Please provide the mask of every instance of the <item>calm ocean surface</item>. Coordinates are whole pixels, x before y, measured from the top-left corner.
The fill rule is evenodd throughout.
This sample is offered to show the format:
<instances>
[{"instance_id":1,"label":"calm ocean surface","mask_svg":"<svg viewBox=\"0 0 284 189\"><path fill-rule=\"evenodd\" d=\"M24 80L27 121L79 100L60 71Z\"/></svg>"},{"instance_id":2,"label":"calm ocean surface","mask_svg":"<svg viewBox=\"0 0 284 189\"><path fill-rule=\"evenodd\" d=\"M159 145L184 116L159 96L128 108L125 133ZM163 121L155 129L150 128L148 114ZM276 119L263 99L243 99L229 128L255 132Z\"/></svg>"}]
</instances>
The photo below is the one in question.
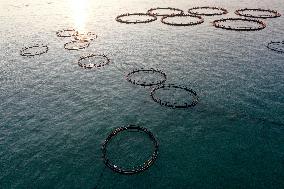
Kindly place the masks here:
<instances>
[{"instance_id":1,"label":"calm ocean surface","mask_svg":"<svg viewBox=\"0 0 284 189\"><path fill-rule=\"evenodd\" d=\"M0 136L0 189L19 188L116 188L120 189L177 188L185 189L194 188L284 188L284 55L268 50L265 45L271 41L284 41L284 0L206 0L202 1L180 0L158 0L154 1L138 0L36 0L0 0ZM129 124L135 124L149 129L159 141L159 153L157 161L146 171L135 175L127 176L116 173L105 167L101 158L101 144L113 129ZM135 68L152 68L163 70L167 75L167 83L187 86L196 91L201 101L193 108L186 110L172 109L161 106L150 98L150 89L134 85L125 80L125 75ZM227 9L230 13L222 16L204 17L204 23L196 26L178 27L164 25L159 20L146 24L122 24L115 21L116 16L123 13L144 12L153 7L174 7L186 10L195 6L219 6ZM263 30L250 32L242 32L230 31L214 28L211 22L219 18L239 17L233 13L237 8L272 8L281 13L282 17L263 20L268 26ZM92 42L88 48L78 51L68 51L62 46L71 39L61 39L56 36L56 31L67 28L73 28L83 31L91 31L98 34L98 38ZM111 150L120 149L131 158L122 157L120 153L113 152L112 156L118 161L126 164L135 159L140 160L147 150L151 150L147 138L130 136L129 142L114 144ZM112 62L103 68L87 70L79 67L76 63L80 56L91 53L106 54ZM19 55L20 48L42 42L50 47L48 53L32 58L23 57ZM131 148L127 145L135 144L141 147Z\"/></svg>"}]
</instances>

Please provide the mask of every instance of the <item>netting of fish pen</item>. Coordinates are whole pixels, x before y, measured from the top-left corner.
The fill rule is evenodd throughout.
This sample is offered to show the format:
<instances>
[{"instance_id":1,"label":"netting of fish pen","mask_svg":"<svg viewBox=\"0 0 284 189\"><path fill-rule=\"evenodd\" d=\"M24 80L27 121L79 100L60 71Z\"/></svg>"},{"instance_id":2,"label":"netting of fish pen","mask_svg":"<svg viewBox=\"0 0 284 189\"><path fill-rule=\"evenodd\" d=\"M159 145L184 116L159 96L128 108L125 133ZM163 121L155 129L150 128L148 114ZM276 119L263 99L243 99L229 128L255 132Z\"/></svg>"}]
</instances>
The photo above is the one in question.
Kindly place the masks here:
<instances>
[{"instance_id":1,"label":"netting of fish pen","mask_svg":"<svg viewBox=\"0 0 284 189\"><path fill-rule=\"evenodd\" d=\"M98 37L96 33L92 32L89 32L85 33L77 33L74 37L75 40L84 41L91 41L97 38Z\"/></svg>"},{"instance_id":2,"label":"netting of fish pen","mask_svg":"<svg viewBox=\"0 0 284 189\"><path fill-rule=\"evenodd\" d=\"M195 15L204 16L211 16L227 14L229 12L225 9L220 7L212 7L208 6L204 6L202 7L195 7L188 9L188 13ZM203 11L205 12L202 12ZM206 12L207 11L209 12Z\"/></svg>"},{"instance_id":3,"label":"netting of fish pen","mask_svg":"<svg viewBox=\"0 0 284 189\"><path fill-rule=\"evenodd\" d=\"M145 23L149 23L154 21L158 19L157 18L155 15L151 15L146 13L124 13L126 14L122 14L118 16L117 16L115 20L118 22L128 24L134 24ZM132 19L131 21L131 17L139 17L139 19ZM128 18L127 17L129 18L125 20L124 18ZM144 20L143 18L144 16ZM130 17L130 21L129 19Z\"/></svg>"},{"instance_id":4,"label":"netting of fish pen","mask_svg":"<svg viewBox=\"0 0 284 189\"><path fill-rule=\"evenodd\" d=\"M57 36L60 37L71 37L77 35L78 32L74 29L70 28L72 29L66 29L58 30L56 33Z\"/></svg>"},{"instance_id":5,"label":"netting of fish pen","mask_svg":"<svg viewBox=\"0 0 284 189\"><path fill-rule=\"evenodd\" d=\"M48 52L49 49L47 45L41 44L36 44L34 45L22 48L20 51L20 55L22 56L31 57L39 55L41 55Z\"/></svg>"},{"instance_id":6,"label":"netting of fish pen","mask_svg":"<svg viewBox=\"0 0 284 189\"><path fill-rule=\"evenodd\" d=\"M182 14L180 15L171 15L162 17L161 22L164 24L174 26L191 26L200 24L204 22L204 19L202 17L194 15L188 14ZM175 21L171 21L169 20L174 19L176 18L182 18L183 20L180 22ZM189 18L194 20L192 21L186 21L186 22L184 21L185 17L187 19Z\"/></svg>"},{"instance_id":7,"label":"netting of fish pen","mask_svg":"<svg viewBox=\"0 0 284 189\"><path fill-rule=\"evenodd\" d=\"M166 85L162 85L158 86L152 90L150 94L153 100L163 106L174 108L190 108L194 106L198 103L199 99L197 94L193 89L178 85L170 84Z\"/></svg>"},{"instance_id":8,"label":"netting of fish pen","mask_svg":"<svg viewBox=\"0 0 284 189\"><path fill-rule=\"evenodd\" d=\"M87 48L89 46L90 42L86 40L74 40L76 41L72 41L64 44L64 48L67 50L78 50Z\"/></svg>"},{"instance_id":9,"label":"netting of fish pen","mask_svg":"<svg viewBox=\"0 0 284 189\"><path fill-rule=\"evenodd\" d=\"M115 130L111 132L105 140L102 146L102 150L103 160L106 166L118 173L125 174L134 174L145 171L147 169L156 161L158 154L158 142L152 133L147 129L146 128L134 125L128 125L128 126L116 128ZM117 144L119 146L116 146L111 150L120 152L119 149L122 149L121 153L125 152L128 156L131 153L126 150L126 149L128 145L132 145L133 143L137 142L138 138L140 138L135 135L142 134L142 135L145 141L146 139L151 143L151 147L152 151L147 159L148 160L143 160L143 163L134 166L120 165L119 162L114 162L112 158L111 160L110 153L111 149L109 149L112 141L117 139L120 135L124 135L122 134L129 134L125 136L136 136L132 139L136 141L132 141L129 139L125 139L125 137L124 136L124 141L118 141ZM124 159L128 164L130 161L134 161L138 158L131 157L133 158L127 158L124 156L119 159ZM142 141L141 145L145 147L145 145ZM135 148L135 150L142 150L139 148ZM139 154L144 154L145 152L143 153L139 152Z\"/></svg>"},{"instance_id":10,"label":"netting of fish pen","mask_svg":"<svg viewBox=\"0 0 284 189\"><path fill-rule=\"evenodd\" d=\"M243 8L245 9L239 9L235 11L235 15L236 14L240 16L248 17L253 18L260 18L264 19L269 18L276 18L281 16L282 15L275 10L256 8L258 9Z\"/></svg>"},{"instance_id":11,"label":"netting of fish pen","mask_svg":"<svg viewBox=\"0 0 284 189\"><path fill-rule=\"evenodd\" d=\"M145 69L141 68L143 69L136 69L132 71L126 75L126 80L133 84L143 86L151 86L163 84L166 81L167 77L165 73L160 70L155 69L151 68L149 69Z\"/></svg>"},{"instance_id":12,"label":"netting of fish pen","mask_svg":"<svg viewBox=\"0 0 284 189\"><path fill-rule=\"evenodd\" d=\"M281 41L275 42L272 41L267 44L267 48L273 51L280 53L284 53L284 41Z\"/></svg>"},{"instance_id":13,"label":"netting of fish pen","mask_svg":"<svg viewBox=\"0 0 284 189\"><path fill-rule=\"evenodd\" d=\"M110 60L106 55L102 54L88 54L90 55L82 56L80 57L78 61L78 65L81 67L89 69L93 68L97 68L102 67L109 64L110 62Z\"/></svg>"},{"instance_id":14,"label":"netting of fish pen","mask_svg":"<svg viewBox=\"0 0 284 189\"><path fill-rule=\"evenodd\" d=\"M216 26L214 27L228 30L243 31L255 31L264 29L266 26L266 25L263 21L250 19L244 18L228 18L224 19L221 19L213 21L213 26ZM244 24L246 25L244 26L237 26L238 22ZM232 25L225 25L226 23L230 23L230 22L234 24ZM253 25L255 26L249 26L249 24ZM235 27L234 25L235 23Z\"/></svg>"},{"instance_id":15,"label":"netting of fish pen","mask_svg":"<svg viewBox=\"0 0 284 189\"><path fill-rule=\"evenodd\" d=\"M167 7L158 7L156 8L152 8L147 11L147 13L152 15L159 16L167 16L171 15L182 14L184 13L183 10L177 8Z\"/></svg>"}]
</instances>

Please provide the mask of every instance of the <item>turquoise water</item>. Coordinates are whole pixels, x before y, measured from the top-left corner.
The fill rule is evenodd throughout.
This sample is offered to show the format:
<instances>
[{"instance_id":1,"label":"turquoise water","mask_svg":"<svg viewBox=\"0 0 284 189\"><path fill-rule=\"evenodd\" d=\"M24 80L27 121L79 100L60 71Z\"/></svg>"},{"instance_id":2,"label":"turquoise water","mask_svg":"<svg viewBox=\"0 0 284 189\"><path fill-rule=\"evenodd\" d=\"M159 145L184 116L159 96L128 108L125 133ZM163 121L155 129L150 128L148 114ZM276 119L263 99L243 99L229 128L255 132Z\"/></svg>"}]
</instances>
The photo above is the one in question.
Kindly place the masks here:
<instances>
[{"instance_id":1,"label":"turquoise water","mask_svg":"<svg viewBox=\"0 0 284 189\"><path fill-rule=\"evenodd\" d=\"M247 7L252 8L260 7L274 9L284 15L284 4L282 0L273 0L231 1L220 0L196 2L185 0L178 1L166 0L149 1L141 0L111 0L97 1L85 0L78 4L75 0L55 1L16 1L0 0L0 23L1 27L0 58L0 188L159 188L284 188L284 55L268 50L265 46L269 41L284 41L284 17L263 20L268 24L264 30L252 32L233 32L214 28L211 22L218 18L236 17L234 10ZM159 153L157 161L145 172L130 176L120 175L105 167L101 158L101 144L112 130L128 124L135 124L148 128L156 137L159 142ZM200 101L194 108L186 110L169 109L153 102L150 96L150 89L133 85L125 80L125 75L133 69L142 67L159 69L167 74L167 83L189 86L199 94ZM229 14L222 16L206 17L203 24L190 27L174 27L165 25L157 21L147 24L128 25L119 23L114 20L117 15L128 12L145 12L152 7L174 7L186 10L194 6L208 6L218 6L228 9ZM98 33L98 38L86 49L74 52L63 49L63 45L71 40L56 38L55 31L70 27ZM80 68L76 62L80 56L91 53L104 53L111 59L111 63L103 68L87 70ZM19 56L20 49L36 43L44 43L49 45L48 53L32 58ZM132 138L130 142L143 147L125 148L130 155L145 157L145 150L150 150L144 145L143 137L136 141ZM128 162L121 156L120 162ZM114 156L121 155L113 152Z\"/></svg>"}]
</instances>

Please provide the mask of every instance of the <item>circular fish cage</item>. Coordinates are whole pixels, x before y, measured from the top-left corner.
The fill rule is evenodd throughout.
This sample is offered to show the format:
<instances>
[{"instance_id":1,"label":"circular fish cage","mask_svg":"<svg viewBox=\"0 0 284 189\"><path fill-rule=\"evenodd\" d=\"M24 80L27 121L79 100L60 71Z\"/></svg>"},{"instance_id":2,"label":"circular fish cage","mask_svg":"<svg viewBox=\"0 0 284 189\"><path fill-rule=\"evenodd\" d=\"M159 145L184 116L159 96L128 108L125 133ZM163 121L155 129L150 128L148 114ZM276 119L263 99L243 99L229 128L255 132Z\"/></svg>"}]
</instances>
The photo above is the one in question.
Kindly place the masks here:
<instances>
[{"instance_id":1,"label":"circular fish cage","mask_svg":"<svg viewBox=\"0 0 284 189\"><path fill-rule=\"evenodd\" d=\"M142 13L125 13L127 14L122 14L118 16L117 16L115 20L118 22L128 24L133 24L148 23L152 22L158 19L157 18L155 15L153 15ZM145 19L144 20L139 18L140 19L132 20L125 20L122 18L131 17L133 16L142 17L147 17L149 18Z\"/></svg>"},{"instance_id":2,"label":"circular fish cage","mask_svg":"<svg viewBox=\"0 0 284 189\"><path fill-rule=\"evenodd\" d=\"M64 44L64 48L68 50L78 50L87 48L89 46L90 42L86 40L75 40L77 41L72 41Z\"/></svg>"},{"instance_id":3,"label":"circular fish cage","mask_svg":"<svg viewBox=\"0 0 284 189\"><path fill-rule=\"evenodd\" d=\"M58 30L56 33L57 36L60 37L70 37L75 36L79 33L74 29L64 29L62 30Z\"/></svg>"},{"instance_id":4,"label":"circular fish cage","mask_svg":"<svg viewBox=\"0 0 284 189\"><path fill-rule=\"evenodd\" d=\"M147 129L139 126L131 125L129 125L124 127L120 127L111 132L102 145L102 150L103 160L106 166L118 173L125 174L134 174L142 172L149 168L156 160L158 155L158 143L156 139L152 133ZM132 134L136 132L138 132L146 135L146 137L150 139L153 146L153 150L152 154L146 161L139 165L134 167L129 168L125 166L118 165L114 162L108 157L108 147L110 142L120 135L126 132L128 132Z\"/></svg>"},{"instance_id":5,"label":"circular fish cage","mask_svg":"<svg viewBox=\"0 0 284 189\"><path fill-rule=\"evenodd\" d=\"M84 41L91 41L97 38L98 36L93 32L88 32L86 33L77 33L74 37L75 40Z\"/></svg>"},{"instance_id":6,"label":"circular fish cage","mask_svg":"<svg viewBox=\"0 0 284 189\"><path fill-rule=\"evenodd\" d=\"M132 71L126 75L126 80L131 83L136 85L145 86L143 87L150 86L159 85L164 83L166 81L167 77L165 73L160 70L155 69L151 68L149 69L145 69L141 68L143 69L137 69ZM145 78L149 81L143 81L143 77L142 79L134 79L132 78L140 74L142 74L142 76L146 74L148 77L149 78ZM156 75L157 78L157 76L161 79L152 79L155 81L151 81L149 77L150 75Z\"/></svg>"},{"instance_id":7,"label":"circular fish cage","mask_svg":"<svg viewBox=\"0 0 284 189\"><path fill-rule=\"evenodd\" d=\"M272 41L267 44L267 48L273 51L280 53L284 53L284 41L279 42L281 41L275 42Z\"/></svg>"},{"instance_id":8,"label":"circular fish cage","mask_svg":"<svg viewBox=\"0 0 284 189\"><path fill-rule=\"evenodd\" d=\"M276 18L281 16L281 14L274 10L266 9L257 8L255 9L246 8L242 9L239 9L235 11L235 14L241 16L253 18L260 18L264 19L269 18Z\"/></svg>"},{"instance_id":9,"label":"circular fish cage","mask_svg":"<svg viewBox=\"0 0 284 189\"><path fill-rule=\"evenodd\" d=\"M229 12L226 9L218 7L202 6L204 7L195 7L188 9L188 13L193 14L191 15L207 16L211 16L227 14ZM206 11L213 11L211 12L203 12L203 13L199 11L203 11L201 10ZM218 12L215 12L216 11Z\"/></svg>"},{"instance_id":10,"label":"circular fish cage","mask_svg":"<svg viewBox=\"0 0 284 189\"><path fill-rule=\"evenodd\" d=\"M227 30L244 31L255 31L264 29L266 26L266 25L263 21L250 19L244 18L227 18L225 19L221 19L213 21L213 25L217 28L225 29ZM237 26L223 25L226 23L230 23L230 22L235 24L238 22L244 23L247 24L254 24L258 26Z\"/></svg>"},{"instance_id":11,"label":"circular fish cage","mask_svg":"<svg viewBox=\"0 0 284 189\"><path fill-rule=\"evenodd\" d=\"M183 14L184 13L183 10L177 8L167 7L158 7L156 8L152 8L147 11L147 13L152 15L159 16L167 16L179 14ZM169 11L173 13L166 13L168 14L156 12L155 14L155 11Z\"/></svg>"},{"instance_id":12,"label":"circular fish cage","mask_svg":"<svg viewBox=\"0 0 284 189\"><path fill-rule=\"evenodd\" d=\"M197 93L193 90L189 88L182 86L171 84L167 85L162 85L158 86L152 90L150 94L153 100L158 103L162 106L164 106L172 108L180 108L182 109L194 107L198 102L199 100ZM172 102L166 100L166 97L164 100L160 98L159 98L157 94L160 90L162 90L167 91L165 92L171 91L175 93L178 91L180 91L180 93L187 93L183 95L180 95L181 96L187 99L189 95L190 97L190 102L186 102L180 103L174 100L173 102L173 96L174 98L175 94L170 94L170 99ZM178 96L180 96L179 95L175 95Z\"/></svg>"},{"instance_id":13,"label":"circular fish cage","mask_svg":"<svg viewBox=\"0 0 284 189\"><path fill-rule=\"evenodd\" d=\"M191 26L200 24L204 22L204 19L202 17L194 15L188 14L183 14L179 15L173 15L165 16L161 18L161 22L164 24L174 26ZM180 22L179 23L177 22L171 21L173 22L169 21L169 20L174 18L193 18L197 21L192 21L184 23Z\"/></svg>"},{"instance_id":14,"label":"circular fish cage","mask_svg":"<svg viewBox=\"0 0 284 189\"><path fill-rule=\"evenodd\" d=\"M78 61L78 65L81 67L90 69L95 67L97 68L102 67L109 64L110 62L110 60L106 55L102 54L90 54L86 56L81 56ZM87 63L82 62L84 61L87 61ZM93 58L94 58L94 60L90 60Z\"/></svg>"},{"instance_id":15,"label":"circular fish cage","mask_svg":"<svg viewBox=\"0 0 284 189\"><path fill-rule=\"evenodd\" d=\"M20 51L20 55L22 56L31 57L43 54L48 52L49 49L47 45L41 44L35 44L35 45L22 48Z\"/></svg>"}]
</instances>

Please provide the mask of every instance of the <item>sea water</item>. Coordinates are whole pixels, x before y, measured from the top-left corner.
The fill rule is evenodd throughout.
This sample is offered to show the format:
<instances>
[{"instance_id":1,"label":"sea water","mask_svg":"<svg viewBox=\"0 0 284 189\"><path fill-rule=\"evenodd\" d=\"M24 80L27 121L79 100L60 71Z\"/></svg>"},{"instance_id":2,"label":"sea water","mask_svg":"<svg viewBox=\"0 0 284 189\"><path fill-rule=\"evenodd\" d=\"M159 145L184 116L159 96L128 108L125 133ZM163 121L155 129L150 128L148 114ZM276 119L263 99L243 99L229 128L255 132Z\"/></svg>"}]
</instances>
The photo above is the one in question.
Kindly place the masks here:
<instances>
[{"instance_id":1,"label":"sea water","mask_svg":"<svg viewBox=\"0 0 284 189\"><path fill-rule=\"evenodd\" d=\"M284 188L284 55L269 50L266 46L270 41L284 41L284 17L263 20L268 26L260 31L244 32L228 31L213 27L212 22L219 18L239 17L233 13L238 8L270 8L284 15L284 4L282 0L228 0L181 1L165 0L150 1L142 0L65 0L61 1L49 0L28 1L12 0L0 0L0 23L1 27L0 54L0 188L122 188L266 188ZM101 145L112 130L129 124L138 125L149 129L159 142L159 152L157 160L147 171L134 175L121 175L104 166L102 159ZM156 68L168 74L166 83L186 86L196 91L200 100L195 107L184 110L167 108L153 101L150 96L151 89L131 84L124 78L128 73L137 68ZM162 7L175 7L186 11L193 6L219 6L227 9L229 14L204 18L204 23L196 26L176 27L162 24L159 20L146 24L123 24L115 21L115 17L123 13L146 12L149 8ZM99 37L91 42L88 48L77 51L67 51L63 45L71 40L56 37L56 30L74 28L82 32L95 32ZM141 160L137 156L146 154L148 139L130 137L129 142L122 141L109 150L119 149L134 159ZM80 57L91 53L106 54L111 60L110 64L98 69L85 69L78 66L77 62ZM20 56L20 49L38 43L48 44L49 49L48 53L30 58ZM142 144L142 148L131 148L126 146L136 142ZM119 162L131 162L132 158L124 159L120 157ZM120 153L112 152L119 157Z\"/></svg>"}]
</instances>

